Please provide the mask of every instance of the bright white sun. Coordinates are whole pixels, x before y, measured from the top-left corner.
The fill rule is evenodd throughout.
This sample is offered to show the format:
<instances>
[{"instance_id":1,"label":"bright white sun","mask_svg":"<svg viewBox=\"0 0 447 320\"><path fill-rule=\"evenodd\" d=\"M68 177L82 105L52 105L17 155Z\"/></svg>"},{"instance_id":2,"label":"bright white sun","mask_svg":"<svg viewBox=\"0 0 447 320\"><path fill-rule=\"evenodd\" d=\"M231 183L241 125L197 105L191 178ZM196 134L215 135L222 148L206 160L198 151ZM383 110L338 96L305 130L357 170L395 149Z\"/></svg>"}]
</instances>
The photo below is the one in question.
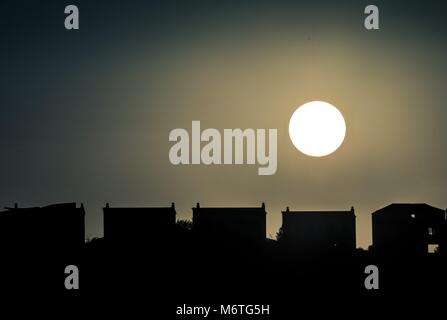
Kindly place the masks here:
<instances>
[{"instance_id":1,"label":"bright white sun","mask_svg":"<svg viewBox=\"0 0 447 320\"><path fill-rule=\"evenodd\" d=\"M319 101L311 101L300 106L293 114L289 123L289 134L293 144L300 151L308 156L319 157L325 156L330 154L337 150L343 142L346 131L346 125L343 116L337 108L327 102Z\"/></svg>"}]
</instances>

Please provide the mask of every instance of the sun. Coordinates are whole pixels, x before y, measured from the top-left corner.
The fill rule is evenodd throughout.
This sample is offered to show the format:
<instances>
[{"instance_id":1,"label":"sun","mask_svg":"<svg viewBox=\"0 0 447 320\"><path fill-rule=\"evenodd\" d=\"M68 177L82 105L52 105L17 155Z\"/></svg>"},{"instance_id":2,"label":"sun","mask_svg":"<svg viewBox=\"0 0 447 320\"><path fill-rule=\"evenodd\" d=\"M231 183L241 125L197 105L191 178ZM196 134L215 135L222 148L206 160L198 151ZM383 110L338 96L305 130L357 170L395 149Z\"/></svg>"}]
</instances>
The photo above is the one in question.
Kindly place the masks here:
<instances>
[{"instance_id":1,"label":"sun","mask_svg":"<svg viewBox=\"0 0 447 320\"><path fill-rule=\"evenodd\" d=\"M292 142L297 149L308 156L317 157L321 157L326 156L334 152L340 147L344 140L346 131L346 125L343 116L336 107L326 102L320 101L312 101L304 104L297 109L293 114L289 123L289 134Z\"/></svg>"}]
</instances>

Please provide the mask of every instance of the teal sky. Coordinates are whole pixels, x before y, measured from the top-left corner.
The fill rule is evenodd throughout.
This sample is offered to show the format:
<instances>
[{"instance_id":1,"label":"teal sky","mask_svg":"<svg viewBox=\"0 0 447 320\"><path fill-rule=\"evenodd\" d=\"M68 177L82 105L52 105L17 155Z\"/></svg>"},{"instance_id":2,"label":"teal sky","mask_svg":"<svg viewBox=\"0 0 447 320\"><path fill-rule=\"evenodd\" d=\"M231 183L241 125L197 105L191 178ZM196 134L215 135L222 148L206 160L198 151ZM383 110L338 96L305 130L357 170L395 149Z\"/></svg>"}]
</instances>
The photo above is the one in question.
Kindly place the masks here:
<instances>
[{"instance_id":1,"label":"teal sky","mask_svg":"<svg viewBox=\"0 0 447 320\"><path fill-rule=\"evenodd\" d=\"M257 206L265 201L268 214L268 235L274 237L281 222L281 211L287 206L294 210L347 210L352 206L356 207L358 245L365 247L371 242L370 213L392 202L425 202L441 208L446 208L447 173L445 169L447 128L444 123L447 115L445 21L442 15L446 5L441 1L377 1L380 12L380 31L366 31L363 26L363 10L369 1L313 1L309 4L292 1L204 1L198 2L166 1L78 1L81 19L79 31L65 31L63 6L56 1L5 1L0 5L3 48L1 55L1 125L0 205L9 206L17 201L22 207L69 201L83 202L87 210L86 235L92 237L102 235L102 207L106 202L118 206L161 206L176 202L178 218L189 218L196 201L205 206ZM173 166L168 160L169 132L175 128L190 128L192 120L200 120L203 128L278 128L278 170L275 176L257 176L257 166ZM297 107L313 99L333 103L344 115L347 127L345 143L332 155L319 159L307 157L294 148L288 136L288 121Z\"/></svg>"}]
</instances>

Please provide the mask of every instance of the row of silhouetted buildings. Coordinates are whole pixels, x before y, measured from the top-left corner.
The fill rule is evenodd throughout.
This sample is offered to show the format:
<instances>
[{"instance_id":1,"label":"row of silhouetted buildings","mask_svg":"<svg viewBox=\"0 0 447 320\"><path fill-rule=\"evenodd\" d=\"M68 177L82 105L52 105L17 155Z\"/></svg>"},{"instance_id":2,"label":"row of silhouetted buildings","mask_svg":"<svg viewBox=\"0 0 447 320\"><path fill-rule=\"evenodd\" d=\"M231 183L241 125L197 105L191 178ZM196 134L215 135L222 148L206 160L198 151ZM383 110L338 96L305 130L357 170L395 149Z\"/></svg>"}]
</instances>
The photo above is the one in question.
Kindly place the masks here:
<instances>
[{"instance_id":1,"label":"row of silhouetted buildings","mask_svg":"<svg viewBox=\"0 0 447 320\"><path fill-rule=\"evenodd\" d=\"M373 249L375 253L410 254L444 253L447 247L447 211L425 204L392 204L372 213ZM67 247L82 247L84 243L85 211L83 205L77 207L75 203L68 203L31 208L20 208L16 205L0 213L0 243L27 246L51 247L53 243ZM353 207L346 211L292 211L287 207L282 213L282 226L278 235L278 241L297 252L320 251L353 252L356 247L356 236L355 211ZM202 207L198 204L192 209L193 213L191 232L200 239L210 243L214 241L237 244L258 244L266 241L266 211L264 203L258 207ZM104 209L104 240L122 243L152 239L168 239L176 230L176 211L174 203L167 207L148 207L134 208L112 207L107 204Z\"/></svg>"}]
</instances>

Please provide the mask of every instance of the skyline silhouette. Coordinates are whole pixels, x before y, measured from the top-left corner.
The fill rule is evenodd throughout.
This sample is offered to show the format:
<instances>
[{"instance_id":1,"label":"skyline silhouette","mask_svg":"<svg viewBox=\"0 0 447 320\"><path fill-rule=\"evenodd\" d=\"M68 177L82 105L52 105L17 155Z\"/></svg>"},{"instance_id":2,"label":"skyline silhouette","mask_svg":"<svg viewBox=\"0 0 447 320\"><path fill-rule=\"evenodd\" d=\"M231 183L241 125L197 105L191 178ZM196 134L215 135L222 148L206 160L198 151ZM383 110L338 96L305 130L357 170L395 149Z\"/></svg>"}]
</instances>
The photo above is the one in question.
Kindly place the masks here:
<instances>
[{"instance_id":1,"label":"skyline silhouette","mask_svg":"<svg viewBox=\"0 0 447 320\"><path fill-rule=\"evenodd\" d=\"M104 238L112 242L122 243L143 242L150 238L156 239L176 232L175 224L187 230L191 230L200 238L210 241L222 241L239 245L245 242L260 242L268 239L266 221L267 211L264 201L260 207L202 207L199 202L192 209L192 220L177 219L175 203L167 207L113 207L108 203L103 207L104 223ZM447 209L443 210L424 203L393 203L371 213L373 241L368 250L372 249L375 254L388 252L389 256L398 252L419 255L430 253L443 253L447 244ZM99 237L85 238L85 217L86 213L83 203L79 207L73 202L52 204L41 207L19 207L17 202L13 207L6 207L0 213L1 241L6 243L21 231L23 235L20 239L34 239L30 244L39 244L43 246L54 238L70 243L69 247L77 247ZM287 206L282 213L282 225L279 229L274 240L286 243L302 254L300 246L315 251L333 249L350 252L362 247L356 247L356 218L354 206L345 211L296 211ZM36 242L40 237L43 242Z\"/></svg>"},{"instance_id":2,"label":"skyline silhouette","mask_svg":"<svg viewBox=\"0 0 447 320\"><path fill-rule=\"evenodd\" d=\"M179 294L168 303L177 303L187 296L195 301L202 301L206 297L218 301L238 287L234 297L266 298L277 303L291 302L285 291L280 294L271 294L290 286L298 286L310 294L335 294L368 296L372 294L364 285L366 267L370 265L378 266L380 273L380 288L375 296L385 298L397 294L411 295L439 290L447 284L447 216L446 211L423 204L393 204L373 212L375 241L369 250L357 249L355 243L355 208L344 211L294 211L287 208L283 212L284 222L276 240L267 239L265 221L268 211L264 203L256 207L206 207L196 203L193 221L176 220L175 203L165 207L113 207L108 204L104 207L105 237L84 241L85 207L74 203L64 203L30 208L11 207L0 213L0 246L5 258L1 265L1 274L6 275L4 286L16 290L32 290L45 287L45 292L60 292L67 296L80 295L93 296L99 293L112 296L124 292L136 292L146 285L160 292L162 302L172 289ZM79 265L82 284L80 290L66 290L63 285L63 268L68 265ZM28 279L22 277L31 264L40 275L31 289L27 284ZM438 244L437 251L429 250L432 244Z\"/></svg>"}]
</instances>

